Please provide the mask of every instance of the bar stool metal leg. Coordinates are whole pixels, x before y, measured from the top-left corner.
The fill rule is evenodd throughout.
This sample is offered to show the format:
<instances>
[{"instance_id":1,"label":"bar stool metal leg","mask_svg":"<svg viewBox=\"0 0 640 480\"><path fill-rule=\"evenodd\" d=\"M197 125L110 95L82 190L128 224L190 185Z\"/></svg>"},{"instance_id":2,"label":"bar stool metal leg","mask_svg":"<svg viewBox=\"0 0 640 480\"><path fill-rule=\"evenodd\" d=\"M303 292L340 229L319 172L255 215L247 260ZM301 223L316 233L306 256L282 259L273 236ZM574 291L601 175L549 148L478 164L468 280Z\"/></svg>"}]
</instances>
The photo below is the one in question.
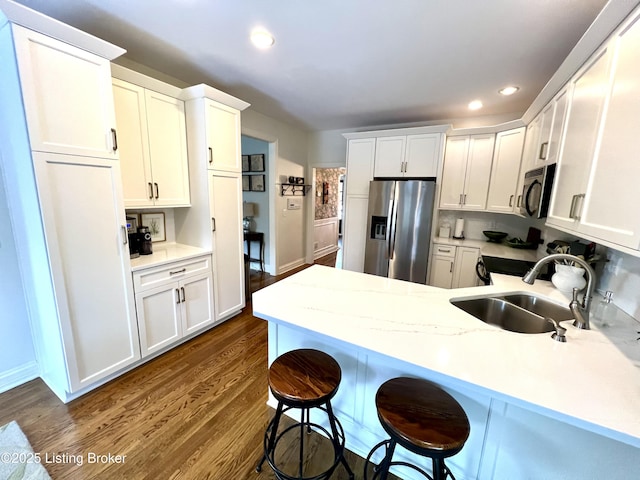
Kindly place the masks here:
<instances>
[{"instance_id":1,"label":"bar stool metal leg","mask_svg":"<svg viewBox=\"0 0 640 480\"><path fill-rule=\"evenodd\" d=\"M256 471L259 472L262 470L262 466L267 457L268 453L274 450L275 446L277 431L282 414L283 410L283 402L278 402L277 408L274 416L270 423L271 427L271 431L269 433L269 437L266 449L261 459L256 467Z\"/></svg>"},{"instance_id":2,"label":"bar stool metal leg","mask_svg":"<svg viewBox=\"0 0 640 480\"><path fill-rule=\"evenodd\" d=\"M333 442L339 446L341 442L340 443L340 438L341 438L336 425L336 420L330 402L327 402L326 405L327 412L331 430L333 438ZM354 474L347 462L344 456L344 448L342 445L340 455L340 460L347 472L351 480L355 479L354 478Z\"/></svg>"}]
</instances>

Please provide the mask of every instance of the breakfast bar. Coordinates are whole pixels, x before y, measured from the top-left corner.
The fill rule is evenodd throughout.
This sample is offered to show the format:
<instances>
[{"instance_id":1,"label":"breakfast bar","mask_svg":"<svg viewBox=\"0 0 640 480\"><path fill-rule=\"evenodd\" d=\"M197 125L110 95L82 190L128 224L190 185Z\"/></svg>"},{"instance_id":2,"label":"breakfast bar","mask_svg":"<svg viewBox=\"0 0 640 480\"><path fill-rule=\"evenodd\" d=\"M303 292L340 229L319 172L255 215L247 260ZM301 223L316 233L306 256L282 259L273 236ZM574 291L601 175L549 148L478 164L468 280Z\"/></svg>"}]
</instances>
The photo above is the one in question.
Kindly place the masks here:
<instances>
[{"instance_id":1,"label":"breakfast bar","mask_svg":"<svg viewBox=\"0 0 640 480\"><path fill-rule=\"evenodd\" d=\"M591 330L580 330L565 322L567 343L552 341L550 333L524 334L507 331L485 323L453 305L450 300L514 293L529 293L566 306L568 299L548 282L540 281L528 286L517 277L497 276L492 286L449 290L315 265L253 294L254 315L269 321L269 361L295 348L317 348L335 357L344 371L341 385L333 406L346 431L346 447L362 457L385 436L376 417L374 398L377 387L390 378L401 375L425 378L443 387L464 407L471 424L471 434L463 450L447 462L456 478L542 478L549 479L628 478L640 458L640 357L636 340L639 323L622 313L611 328L597 328L597 318ZM409 462L420 463L406 452L401 452ZM401 472L402 478L413 478L409 472Z\"/></svg>"}]
</instances>

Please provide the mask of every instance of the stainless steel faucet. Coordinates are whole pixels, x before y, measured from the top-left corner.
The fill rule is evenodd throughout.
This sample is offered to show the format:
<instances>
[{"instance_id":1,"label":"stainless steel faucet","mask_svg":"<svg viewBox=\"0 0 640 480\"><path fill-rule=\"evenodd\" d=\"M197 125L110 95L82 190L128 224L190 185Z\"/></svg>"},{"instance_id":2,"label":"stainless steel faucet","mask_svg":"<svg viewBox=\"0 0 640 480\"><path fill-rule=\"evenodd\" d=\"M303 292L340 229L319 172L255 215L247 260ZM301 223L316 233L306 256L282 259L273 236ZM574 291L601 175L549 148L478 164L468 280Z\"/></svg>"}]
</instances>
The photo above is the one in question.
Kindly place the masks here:
<instances>
[{"instance_id":1,"label":"stainless steel faucet","mask_svg":"<svg viewBox=\"0 0 640 480\"><path fill-rule=\"evenodd\" d=\"M574 262L584 268L587 273L587 286L581 303L577 300L579 289L574 288L572 301L570 302L569 307L575 319L573 325L581 329L590 329L589 322L589 313L596 280L596 275L592 267L584 259L568 254L551 254L541 259L523 276L522 280L528 284L533 284L543 266L551 261L560 260L566 260Z\"/></svg>"}]
</instances>

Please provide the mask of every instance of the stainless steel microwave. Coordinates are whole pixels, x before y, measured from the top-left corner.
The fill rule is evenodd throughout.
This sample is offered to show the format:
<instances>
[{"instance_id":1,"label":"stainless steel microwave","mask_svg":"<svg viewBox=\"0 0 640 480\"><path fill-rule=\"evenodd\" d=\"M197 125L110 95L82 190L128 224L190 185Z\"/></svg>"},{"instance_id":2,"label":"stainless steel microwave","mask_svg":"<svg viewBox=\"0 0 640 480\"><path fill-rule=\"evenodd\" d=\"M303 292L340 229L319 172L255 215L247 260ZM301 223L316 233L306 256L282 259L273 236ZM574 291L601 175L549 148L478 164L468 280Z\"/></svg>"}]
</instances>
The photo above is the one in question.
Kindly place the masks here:
<instances>
[{"instance_id":1,"label":"stainless steel microwave","mask_svg":"<svg viewBox=\"0 0 640 480\"><path fill-rule=\"evenodd\" d=\"M542 218L547 216L555 174L556 164L552 164L542 167L526 172L523 185L522 196L520 203L520 214L527 217Z\"/></svg>"}]
</instances>

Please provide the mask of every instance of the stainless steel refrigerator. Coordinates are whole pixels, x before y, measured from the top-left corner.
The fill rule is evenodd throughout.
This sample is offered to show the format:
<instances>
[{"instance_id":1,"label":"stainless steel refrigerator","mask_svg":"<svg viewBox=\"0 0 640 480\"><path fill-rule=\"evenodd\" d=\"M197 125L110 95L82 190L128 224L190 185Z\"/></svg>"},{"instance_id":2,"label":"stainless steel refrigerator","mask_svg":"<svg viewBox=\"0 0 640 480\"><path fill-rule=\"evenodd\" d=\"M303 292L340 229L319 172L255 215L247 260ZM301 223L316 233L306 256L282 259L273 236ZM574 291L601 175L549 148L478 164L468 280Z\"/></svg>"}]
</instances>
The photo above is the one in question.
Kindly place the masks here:
<instances>
[{"instance_id":1,"label":"stainless steel refrigerator","mask_svg":"<svg viewBox=\"0 0 640 480\"><path fill-rule=\"evenodd\" d=\"M375 180L370 182L367 231L364 272L377 275L419 283L426 283L429 249L435 192L435 181L427 180L393 180L385 181Z\"/></svg>"}]
</instances>

